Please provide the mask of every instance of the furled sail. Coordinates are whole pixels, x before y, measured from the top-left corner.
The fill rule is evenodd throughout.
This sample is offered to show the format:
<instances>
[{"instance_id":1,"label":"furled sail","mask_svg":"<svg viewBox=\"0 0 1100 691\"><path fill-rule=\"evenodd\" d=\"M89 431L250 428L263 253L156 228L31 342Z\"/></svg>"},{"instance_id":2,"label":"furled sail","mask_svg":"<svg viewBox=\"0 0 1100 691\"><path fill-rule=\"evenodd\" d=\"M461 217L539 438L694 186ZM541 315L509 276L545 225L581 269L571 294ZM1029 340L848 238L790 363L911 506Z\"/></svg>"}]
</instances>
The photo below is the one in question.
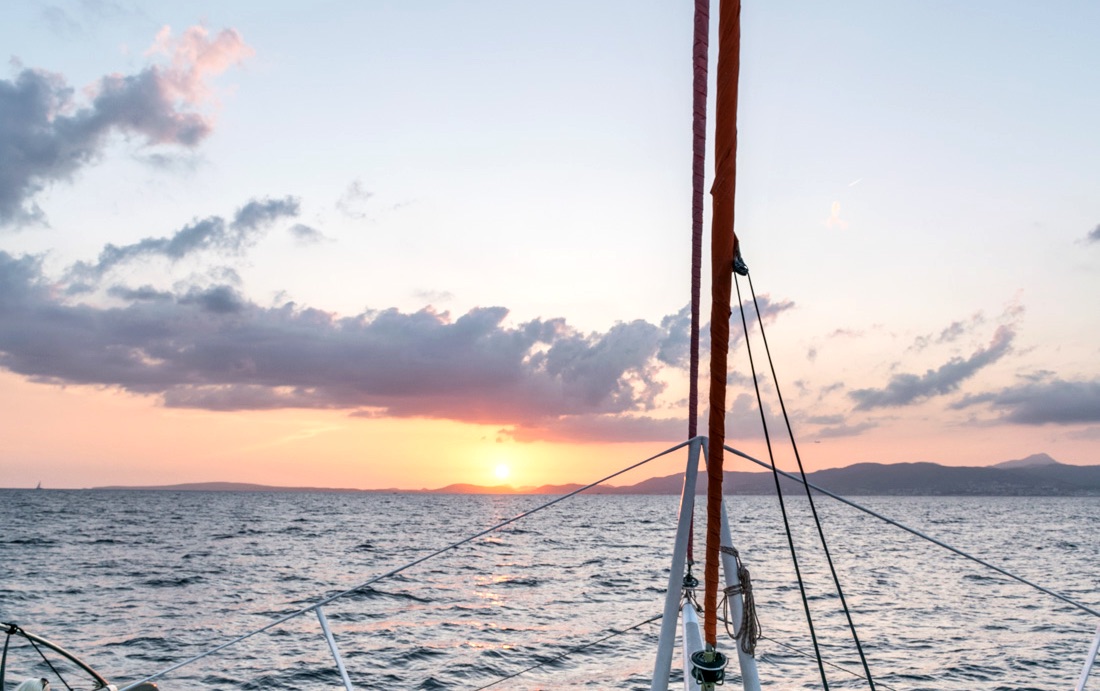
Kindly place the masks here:
<instances>
[{"instance_id":1,"label":"furled sail","mask_svg":"<svg viewBox=\"0 0 1100 691\"><path fill-rule=\"evenodd\" d=\"M740 40L740 0L722 0L719 13L719 44L716 91L715 159L715 178L712 190L712 230L711 234L712 284L710 381L707 513L704 617L704 641L710 647L716 646L723 461L725 434L726 388L733 263L738 256L739 244L734 229L734 205L736 181L737 116Z\"/></svg>"}]
</instances>

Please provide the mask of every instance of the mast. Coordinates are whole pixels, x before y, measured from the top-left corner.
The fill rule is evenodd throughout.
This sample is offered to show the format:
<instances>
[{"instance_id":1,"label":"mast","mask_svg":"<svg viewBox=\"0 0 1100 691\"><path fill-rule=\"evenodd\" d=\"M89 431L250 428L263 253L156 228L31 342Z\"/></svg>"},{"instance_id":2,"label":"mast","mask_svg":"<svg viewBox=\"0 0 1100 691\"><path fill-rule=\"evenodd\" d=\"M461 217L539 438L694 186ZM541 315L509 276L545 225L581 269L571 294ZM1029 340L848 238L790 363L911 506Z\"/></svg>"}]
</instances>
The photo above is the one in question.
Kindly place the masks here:
<instances>
[{"instance_id":1,"label":"mast","mask_svg":"<svg viewBox=\"0 0 1100 691\"><path fill-rule=\"evenodd\" d=\"M712 221L711 244L712 278L710 393L707 516L704 615L704 640L710 650L717 645L717 598L719 583L723 457L725 437L726 386L733 262L738 255L738 241L734 231L734 202L736 182L737 115L740 39L740 0L721 0L719 16L719 43L716 100L715 155L715 179L712 189Z\"/></svg>"}]
</instances>

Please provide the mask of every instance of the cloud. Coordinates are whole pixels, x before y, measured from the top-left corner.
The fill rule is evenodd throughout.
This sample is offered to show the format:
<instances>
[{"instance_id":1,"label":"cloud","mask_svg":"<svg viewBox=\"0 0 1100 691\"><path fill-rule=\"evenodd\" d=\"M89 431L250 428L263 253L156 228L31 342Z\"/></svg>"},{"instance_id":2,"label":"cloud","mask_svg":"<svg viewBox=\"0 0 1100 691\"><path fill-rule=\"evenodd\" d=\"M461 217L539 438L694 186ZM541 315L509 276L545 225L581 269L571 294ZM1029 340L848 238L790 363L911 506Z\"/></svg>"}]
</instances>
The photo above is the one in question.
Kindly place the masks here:
<instances>
[{"instance_id":1,"label":"cloud","mask_svg":"<svg viewBox=\"0 0 1100 691\"><path fill-rule=\"evenodd\" d=\"M953 322L946 327L937 335L929 334L918 336L909 350L921 351L934 344L941 344L954 342L976 330L985 323L985 316L979 311L967 320L958 320Z\"/></svg>"},{"instance_id":2,"label":"cloud","mask_svg":"<svg viewBox=\"0 0 1100 691\"><path fill-rule=\"evenodd\" d=\"M154 257L162 257L174 262L201 251L218 251L237 254L255 242L264 229L278 220L296 217L299 212L299 200L290 196L279 199L252 200L236 211L231 222L217 216L194 221L169 237L149 237L128 245L118 246L109 243L101 252L95 263L78 262L69 270L69 280L74 284L69 292L85 292L92 289L99 280L113 268L126 262Z\"/></svg>"},{"instance_id":3,"label":"cloud","mask_svg":"<svg viewBox=\"0 0 1100 691\"><path fill-rule=\"evenodd\" d=\"M366 213L365 209L367 201L374 195L365 189L361 181L357 179L352 182L337 201L335 205L342 214L351 219L360 220L366 217Z\"/></svg>"},{"instance_id":4,"label":"cloud","mask_svg":"<svg viewBox=\"0 0 1100 691\"><path fill-rule=\"evenodd\" d=\"M864 432L877 427L877 423L870 421L854 424L841 424L825 427L819 430L814 436L822 438L839 438L857 436Z\"/></svg>"},{"instance_id":5,"label":"cloud","mask_svg":"<svg viewBox=\"0 0 1100 691\"><path fill-rule=\"evenodd\" d=\"M244 42L239 33L231 28L223 30L212 38L206 26L198 25L187 28L178 38L174 37L170 26L164 26L158 33L152 46L145 55L161 54L169 57L170 63L167 67L155 68L160 77L161 87L169 98L193 105L209 100L210 90L206 82L209 77L223 72L231 66L242 62L255 54L254 50Z\"/></svg>"},{"instance_id":6,"label":"cloud","mask_svg":"<svg viewBox=\"0 0 1100 691\"><path fill-rule=\"evenodd\" d=\"M1001 412L1004 421L1027 425L1100 423L1100 380L1082 381L1068 381L1056 379L1047 381L1036 381L1004 389L1000 392L968 396L951 407L958 409L983 404Z\"/></svg>"},{"instance_id":7,"label":"cloud","mask_svg":"<svg viewBox=\"0 0 1100 691\"><path fill-rule=\"evenodd\" d=\"M179 288L171 293L150 287L131 289L115 286L107 292L124 305L103 306L66 302L63 292L43 274L39 259L0 252L0 366L39 383L105 386L160 398L165 406L229 411L286 408L323 408L390 416L435 418L512 427L517 438L533 438L534 430L571 438L619 440L628 433L664 439L668 423L646 417L662 391L659 354L671 336L662 326L639 320L617 324L602 332L582 333L560 319L537 319L509 326L505 307L476 308L457 317L427 309L411 313L389 309L342 317L288 303L265 308L247 300L231 285Z\"/></svg>"},{"instance_id":8,"label":"cloud","mask_svg":"<svg viewBox=\"0 0 1100 691\"><path fill-rule=\"evenodd\" d=\"M934 370L928 370L921 376L907 373L895 375L883 389L862 389L850 392L849 396L856 401L855 410L869 410L877 408L902 406L921 401L930 397L950 393L956 390L962 382L969 378L982 368L997 361L1010 351L1015 332L1010 325L1002 325L997 330L991 342L987 348L977 350L969 359L953 358L945 364Z\"/></svg>"},{"instance_id":9,"label":"cloud","mask_svg":"<svg viewBox=\"0 0 1100 691\"><path fill-rule=\"evenodd\" d=\"M1100 224L1098 224L1093 230L1089 232L1085 239L1087 243L1093 243L1100 242Z\"/></svg>"},{"instance_id":10,"label":"cloud","mask_svg":"<svg viewBox=\"0 0 1100 691\"><path fill-rule=\"evenodd\" d=\"M424 301L430 304L437 304L453 300L455 296L450 291L430 290L417 290L412 294L418 299Z\"/></svg>"},{"instance_id":11,"label":"cloud","mask_svg":"<svg viewBox=\"0 0 1100 691\"><path fill-rule=\"evenodd\" d=\"M299 223L290 227L289 231L292 236L299 244L308 245L321 243L328 239L322 232L310 226Z\"/></svg>"},{"instance_id":12,"label":"cloud","mask_svg":"<svg viewBox=\"0 0 1100 691\"><path fill-rule=\"evenodd\" d=\"M253 53L236 32L230 28L211 38L204 27L192 27L176 42L163 30L156 45L169 52L170 66L153 65L134 75L108 74L86 89L91 102L80 107L74 100L74 91L60 75L40 70L22 69L12 81L0 79L0 150L3 154L3 164L0 168L0 226L16 226L45 222L45 215L33 198L52 182L68 180L81 168L95 162L112 132L135 137L145 145L169 145L193 148L212 132L212 122L195 108L209 96L205 80Z\"/></svg>"},{"instance_id":13,"label":"cloud","mask_svg":"<svg viewBox=\"0 0 1100 691\"><path fill-rule=\"evenodd\" d=\"M681 419L654 418L649 416L629 415L575 415L549 419L537 425L524 426L513 430L502 430L501 435L522 442L540 441L582 443L588 442L607 443L672 442L684 439L687 433L686 421Z\"/></svg>"},{"instance_id":14,"label":"cloud","mask_svg":"<svg viewBox=\"0 0 1100 691\"><path fill-rule=\"evenodd\" d=\"M238 234L238 245L248 234L273 222L286 217L296 217L299 212L299 200L290 196L279 199L252 200L236 212L230 228Z\"/></svg>"}]
</instances>

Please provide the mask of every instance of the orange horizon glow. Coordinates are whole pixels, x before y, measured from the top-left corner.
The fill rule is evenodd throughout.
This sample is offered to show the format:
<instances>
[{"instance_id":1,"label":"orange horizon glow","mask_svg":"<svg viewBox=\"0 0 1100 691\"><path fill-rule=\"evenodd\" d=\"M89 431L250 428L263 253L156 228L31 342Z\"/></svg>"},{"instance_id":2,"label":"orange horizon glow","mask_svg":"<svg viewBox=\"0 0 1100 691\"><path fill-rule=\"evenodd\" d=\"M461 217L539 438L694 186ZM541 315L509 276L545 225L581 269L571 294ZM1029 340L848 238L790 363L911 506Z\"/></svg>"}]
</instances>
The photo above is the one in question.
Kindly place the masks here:
<instances>
[{"instance_id":1,"label":"orange horizon glow","mask_svg":"<svg viewBox=\"0 0 1100 691\"><path fill-rule=\"evenodd\" d=\"M413 490L434 489L453 484L524 487L589 483L671 446L676 441L625 443L516 442L501 436L499 427L440 420L351 417L339 410L280 410L225 413L163 407L154 399L97 387L34 384L10 372L0 372L0 406L7 412L0 424L0 432L8 442L0 452L0 487L34 487L40 480L45 487L75 489L109 485L153 486L200 482L242 482L275 486ZM947 465L983 466L1045 452L1064 464L1094 464L1088 439L1076 440L1051 429L1038 449L1001 429L978 427L944 434L932 421L917 419L856 437L800 441L800 451L807 471L868 462L889 463L927 461ZM615 479L611 484L633 484L644 479L681 472L685 456L676 453ZM759 440L739 441L734 428L729 444L765 461L767 451ZM789 451L777 445L777 462L783 470L797 468ZM761 470L735 457L726 464L731 470Z\"/></svg>"}]
</instances>

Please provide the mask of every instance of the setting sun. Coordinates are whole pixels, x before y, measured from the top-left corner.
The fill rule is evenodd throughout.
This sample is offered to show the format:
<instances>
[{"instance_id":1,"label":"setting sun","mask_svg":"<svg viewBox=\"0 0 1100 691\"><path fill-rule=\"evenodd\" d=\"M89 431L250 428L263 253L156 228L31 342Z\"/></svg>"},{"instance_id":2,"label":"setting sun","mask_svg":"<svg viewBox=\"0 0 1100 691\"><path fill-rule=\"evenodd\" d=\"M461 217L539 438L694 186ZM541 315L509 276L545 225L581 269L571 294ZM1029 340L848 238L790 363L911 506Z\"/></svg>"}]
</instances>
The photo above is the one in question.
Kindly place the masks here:
<instances>
[{"instance_id":1,"label":"setting sun","mask_svg":"<svg viewBox=\"0 0 1100 691\"><path fill-rule=\"evenodd\" d=\"M509 477L510 473L510 469L508 465L501 463L496 466L494 472L496 478L501 481L505 480Z\"/></svg>"}]
</instances>

